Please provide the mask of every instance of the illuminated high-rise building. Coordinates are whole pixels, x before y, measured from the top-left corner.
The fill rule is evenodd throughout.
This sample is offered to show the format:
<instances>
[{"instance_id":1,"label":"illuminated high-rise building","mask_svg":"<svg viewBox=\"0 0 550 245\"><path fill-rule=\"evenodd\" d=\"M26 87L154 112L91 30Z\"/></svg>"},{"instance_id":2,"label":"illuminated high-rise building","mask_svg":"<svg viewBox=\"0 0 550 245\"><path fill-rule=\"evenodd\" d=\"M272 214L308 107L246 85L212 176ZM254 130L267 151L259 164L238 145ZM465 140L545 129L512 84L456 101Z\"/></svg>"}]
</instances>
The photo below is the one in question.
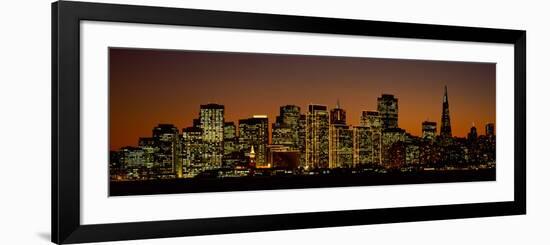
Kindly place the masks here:
<instances>
[{"instance_id":1,"label":"illuminated high-rise building","mask_svg":"<svg viewBox=\"0 0 550 245\"><path fill-rule=\"evenodd\" d=\"M409 165L416 165L420 164L420 145L418 142L418 138L413 138L415 139L411 140L405 144L405 160L404 164Z\"/></svg>"},{"instance_id":2,"label":"illuminated high-rise building","mask_svg":"<svg viewBox=\"0 0 550 245\"><path fill-rule=\"evenodd\" d=\"M406 143L402 141L397 141L390 145L386 148L383 150L385 151L384 156L384 167L394 169L398 169L402 167L406 164L406 159L407 155L406 150Z\"/></svg>"},{"instance_id":3,"label":"illuminated high-rise building","mask_svg":"<svg viewBox=\"0 0 550 245\"><path fill-rule=\"evenodd\" d=\"M280 107L280 115L276 118L277 122L286 125L293 126L293 127L297 125L300 117L300 107L295 105L286 105Z\"/></svg>"},{"instance_id":4,"label":"illuminated high-rise building","mask_svg":"<svg viewBox=\"0 0 550 245\"><path fill-rule=\"evenodd\" d=\"M422 139L428 140L431 141L435 140L436 135L437 135L437 122L425 121L423 122L422 123Z\"/></svg>"},{"instance_id":5,"label":"illuminated high-rise building","mask_svg":"<svg viewBox=\"0 0 550 245\"><path fill-rule=\"evenodd\" d=\"M352 167L353 163L353 132L346 123L346 113L344 109L340 108L339 102L336 107L330 111L329 143L329 168L333 168Z\"/></svg>"},{"instance_id":6,"label":"illuminated high-rise building","mask_svg":"<svg viewBox=\"0 0 550 245\"><path fill-rule=\"evenodd\" d=\"M379 165L381 162L381 137L382 133L381 122L381 117L377 111L363 111L360 120L360 126L355 126L353 130L354 152L354 165L370 165L374 164Z\"/></svg>"},{"instance_id":7,"label":"illuminated high-rise building","mask_svg":"<svg viewBox=\"0 0 550 245\"><path fill-rule=\"evenodd\" d=\"M278 145L282 145L290 147L293 149L299 149L299 129L300 111L300 107L293 105L286 105L280 107L280 114L276 118L276 122L272 126L272 144Z\"/></svg>"},{"instance_id":8,"label":"illuminated high-rise building","mask_svg":"<svg viewBox=\"0 0 550 245\"><path fill-rule=\"evenodd\" d=\"M223 147L223 141L224 133L223 135L224 123L224 106L216 104L207 104L200 106L199 118L200 126L202 130L202 140L205 147L203 154L203 159L207 168L217 168L221 167L224 150Z\"/></svg>"},{"instance_id":9,"label":"illuminated high-rise building","mask_svg":"<svg viewBox=\"0 0 550 245\"><path fill-rule=\"evenodd\" d=\"M240 160L239 147L238 139L237 134L237 130L236 126L234 122L224 122L224 137L223 142L224 151L223 162L224 166L233 166Z\"/></svg>"},{"instance_id":10,"label":"illuminated high-rise building","mask_svg":"<svg viewBox=\"0 0 550 245\"><path fill-rule=\"evenodd\" d=\"M204 147L202 140L203 132L201 128L195 127L188 127L183 129L182 130L182 145L183 159L184 167L197 166L202 166L202 152Z\"/></svg>"},{"instance_id":11,"label":"illuminated high-rise building","mask_svg":"<svg viewBox=\"0 0 550 245\"><path fill-rule=\"evenodd\" d=\"M330 124L333 125L346 125L346 112L344 109L340 108L340 104L338 100L336 108L332 109L330 112Z\"/></svg>"},{"instance_id":12,"label":"illuminated high-rise building","mask_svg":"<svg viewBox=\"0 0 550 245\"><path fill-rule=\"evenodd\" d=\"M306 155L305 164L307 168L327 168L329 161L329 116L326 105L314 105L312 104L308 106L308 111L306 117Z\"/></svg>"},{"instance_id":13,"label":"illuminated high-rise building","mask_svg":"<svg viewBox=\"0 0 550 245\"><path fill-rule=\"evenodd\" d=\"M389 128L391 129L386 129L382 131L382 165L386 167L391 167L392 164L398 162L402 162L401 160L397 161L395 159L401 157L396 155L396 152L403 152L401 148L402 144L405 140L406 136L406 132L402 129L398 128Z\"/></svg>"},{"instance_id":14,"label":"illuminated high-rise building","mask_svg":"<svg viewBox=\"0 0 550 245\"><path fill-rule=\"evenodd\" d=\"M299 160L299 166L303 168L306 166L306 137L307 119L306 115L302 114L300 114L298 126L298 140Z\"/></svg>"},{"instance_id":15,"label":"illuminated high-rise building","mask_svg":"<svg viewBox=\"0 0 550 245\"><path fill-rule=\"evenodd\" d=\"M382 119L379 112L377 111L362 111L362 113L360 119L360 125L363 126L369 127L375 129L382 129Z\"/></svg>"},{"instance_id":16,"label":"illuminated high-rise building","mask_svg":"<svg viewBox=\"0 0 550 245\"><path fill-rule=\"evenodd\" d=\"M138 141L138 147L143 150L143 151L145 155L146 163L145 162L146 167L150 168L155 167L155 156L156 152L160 149L155 146L155 142L152 137L140 137Z\"/></svg>"},{"instance_id":17,"label":"illuminated high-rise building","mask_svg":"<svg viewBox=\"0 0 550 245\"><path fill-rule=\"evenodd\" d=\"M440 135L443 139L447 139L452 137L450 113L449 108L449 104L447 90L447 86L445 86L444 91L444 93L442 107L441 126Z\"/></svg>"},{"instance_id":18,"label":"illuminated high-rise building","mask_svg":"<svg viewBox=\"0 0 550 245\"><path fill-rule=\"evenodd\" d=\"M128 146L120 149L119 153L120 155L120 162L124 168L128 170L134 168L139 168L146 167L148 162L152 162L153 159L148 159L148 156L143 149L139 147L134 147Z\"/></svg>"},{"instance_id":19,"label":"illuminated high-rise building","mask_svg":"<svg viewBox=\"0 0 550 245\"><path fill-rule=\"evenodd\" d=\"M353 165L356 166L368 164L371 160L371 150L372 150L370 142L371 139L370 134L370 128L365 126L353 126Z\"/></svg>"},{"instance_id":20,"label":"illuminated high-rise building","mask_svg":"<svg viewBox=\"0 0 550 245\"><path fill-rule=\"evenodd\" d=\"M204 166L203 158L203 151L205 146L202 140L203 132L201 128L197 127L189 127L182 129L182 160L184 168L188 170L192 169L197 169L201 170Z\"/></svg>"},{"instance_id":21,"label":"illuminated high-rise building","mask_svg":"<svg viewBox=\"0 0 550 245\"><path fill-rule=\"evenodd\" d=\"M289 146L293 144L293 139L292 135L293 133L291 128L278 123L274 123L273 125L272 123L272 143L278 145L282 145Z\"/></svg>"},{"instance_id":22,"label":"illuminated high-rise building","mask_svg":"<svg viewBox=\"0 0 550 245\"><path fill-rule=\"evenodd\" d=\"M398 99L393 96L395 95L387 94L382 94L382 96L377 99L377 104L378 108L377 109L379 113L381 119L381 123L382 129L398 128Z\"/></svg>"},{"instance_id":23,"label":"illuminated high-rise building","mask_svg":"<svg viewBox=\"0 0 550 245\"><path fill-rule=\"evenodd\" d=\"M235 139L237 136L237 131L234 122L224 122L224 128L223 132L224 138L223 136L224 141L229 140Z\"/></svg>"},{"instance_id":24,"label":"illuminated high-rise building","mask_svg":"<svg viewBox=\"0 0 550 245\"><path fill-rule=\"evenodd\" d=\"M256 115L251 118L243 119L239 120L239 143L241 151L248 155L251 151L252 147L254 147L255 153L255 162L257 166L263 166L268 162L266 161L267 155L267 146L269 142L268 117L264 115Z\"/></svg>"},{"instance_id":25,"label":"illuminated high-rise building","mask_svg":"<svg viewBox=\"0 0 550 245\"><path fill-rule=\"evenodd\" d=\"M153 145L157 148L154 158L155 159L155 163L159 165L160 169L163 174L174 174L179 177L182 175L182 163L178 156L180 151L179 134L178 129L174 125L170 124L159 124L153 129L152 134Z\"/></svg>"}]
</instances>

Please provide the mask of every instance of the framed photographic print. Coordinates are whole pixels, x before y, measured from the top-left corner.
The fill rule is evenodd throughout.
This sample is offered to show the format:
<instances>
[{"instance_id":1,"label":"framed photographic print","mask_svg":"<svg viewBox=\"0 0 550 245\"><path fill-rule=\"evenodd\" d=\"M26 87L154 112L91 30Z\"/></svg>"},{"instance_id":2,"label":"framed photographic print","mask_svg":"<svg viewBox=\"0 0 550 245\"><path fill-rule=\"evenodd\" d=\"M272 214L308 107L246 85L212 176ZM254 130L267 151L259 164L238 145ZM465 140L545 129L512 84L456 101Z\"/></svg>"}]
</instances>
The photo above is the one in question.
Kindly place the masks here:
<instances>
[{"instance_id":1,"label":"framed photographic print","mask_svg":"<svg viewBox=\"0 0 550 245\"><path fill-rule=\"evenodd\" d=\"M52 241L59 244L277 230L526 214L525 181L525 31L406 23L246 13L62 1L52 4Z\"/></svg>"}]
</instances>

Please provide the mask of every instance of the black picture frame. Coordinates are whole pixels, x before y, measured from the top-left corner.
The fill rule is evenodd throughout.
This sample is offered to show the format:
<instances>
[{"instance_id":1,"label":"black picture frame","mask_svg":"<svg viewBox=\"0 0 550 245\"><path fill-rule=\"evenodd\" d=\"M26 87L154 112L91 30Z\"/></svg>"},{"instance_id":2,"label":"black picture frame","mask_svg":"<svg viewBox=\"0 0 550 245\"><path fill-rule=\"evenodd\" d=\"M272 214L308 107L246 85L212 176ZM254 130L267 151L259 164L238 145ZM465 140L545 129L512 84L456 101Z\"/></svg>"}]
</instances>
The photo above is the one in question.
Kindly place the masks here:
<instances>
[{"instance_id":1,"label":"black picture frame","mask_svg":"<svg viewBox=\"0 0 550 245\"><path fill-rule=\"evenodd\" d=\"M526 32L522 30L513 30L405 23L264 14L125 5L61 1L52 4L52 184L52 221L51 226L52 242L60 244L172 237L199 235L296 229L403 222L526 214ZM242 29L351 35L424 39L514 44L514 154L514 201L480 203L357 210L229 217L86 225L80 224L80 47L80 22L85 20L170 25L175 25Z\"/></svg>"}]
</instances>

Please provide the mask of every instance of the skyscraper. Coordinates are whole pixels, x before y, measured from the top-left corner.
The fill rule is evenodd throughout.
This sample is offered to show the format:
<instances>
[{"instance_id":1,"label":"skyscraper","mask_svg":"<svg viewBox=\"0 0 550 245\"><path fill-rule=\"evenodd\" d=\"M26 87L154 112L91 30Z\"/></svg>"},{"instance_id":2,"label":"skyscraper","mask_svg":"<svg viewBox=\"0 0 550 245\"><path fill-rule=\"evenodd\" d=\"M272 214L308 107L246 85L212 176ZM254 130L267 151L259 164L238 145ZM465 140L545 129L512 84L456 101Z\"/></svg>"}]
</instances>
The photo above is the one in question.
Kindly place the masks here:
<instances>
[{"instance_id":1,"label":"skyscraper","mask_svg":"<svg viewBox=\"0 0 550 245\"><path fill-rule=\"evenodd\" d=\"M203 131L202 140L205 146L203 158L208 168L217 168L221 167L224 149L223 148L223 144L224 110L224 106L216 104L208 104L206 105L201 105L200 108L199 117L200 127Z\"/></svg>"},{"instance_id":2,"label":"skyscraper","mask_svg":"<svg viewBox=\"0 0 550 245\"><path fill-rule=\"evenodd\" d=\"M236 126L234 122L224 122L224 131L223 146L224 150L223 161L224 166L234 166L238 161L240 157L239 154L238 144L237 131Z\"/></svg>"},{"instance_id":3,"label":"skyscraper","mask_svg":"<svg viewBox=\"0 0 550 245\"><path fill-rule=\"evenodd\" d=\"M256 165L261 166L265 165L268 162L266 161L267 155L267 146L269 142L268 121L267 116L261 115L256 115L251 118L243 119L239 120L239 143L241 151L245 154L249 154L253 146L255 154L255 161Z\"/></svg>"},{"instance_id":4,"label":"skyscraper","mask_svg":"<svg viewBox=\"0 0 550 245\"><path fill-rule=\"evenodd\" d=\"M138 147L127 146L120 149L119 154L120 152L120 162L125 169L129 169L136 168L146 167L146 164L151 161L151 159L147 159L147 155L143 149Z\"/></svg>"},{"instance_id":5,"label":"skyscraper","mask_svg":"<svg viewBox=\"0 0 550 245\"><path fill-rule=\"evenodd\" d=\"M279 123L273 123L272 126L272 143L276 145L292 146L295 142L294 141L294 133L292 129L293 128L291 128ZM296 137L297 135L297 130L296 132Z\"/></svg>"},{"instance_id":6,"label":"skyscraper","mask_svg":"<svg viewBox=\"0 0 550 245\"><path fill-rule=\"evenodd\" d=\"M311 168L324 168L328 167L329 159L329 117L327 109L327 106L310 104L308 107L308 111L306 117L306 167Z\"/></svg>"},{"instance_id":7,"label":"skyscraper","mask_svg":"<svg viewBox=\"0 0 550 245\"><path fill-rule=\"evenodd\" d=\"M447 90L447 86L445 86L444 93L442 108L441 125L440 136L445 139L447 138L451 138L452 136L451 125L449 108L449 104Z\"/></svg>"},{"instance_id":8,"label":"skyscraper","mask_svg":"<svg viewBox=\"0 0 550 245\"><path fill-rule=\"evenodd\" d=\"M339 102L337 103L337 107L331 110L330 115L329 140L329 168L350 167L353 165L353 132L346 123L346 113L344 109L340 108Z\"/></svg>"},{"instance_id":9,"label":"skyscraper","mask_svg":"<svg viewBox=\"0 0 550 245\"><path fill-rule=\"evenodd\" d=\"M370 128L365 126L353 126L353 164L355 167L361 165L367 164L372 161L371 153L372 151L372 146L371 142L372 138L370 134Z\"/></svg>"},{"instance_id":10,"label":"skyscraper","mask_svg":"<svg viewBox=\"0 0 550 245\"><path fill-rule=\"evenodd\" d=\"M398 128L398 99L393 96L395 95L387 94L382 94L382 96L377 99L377 104L378 108L377 108L381 118L382 129Z\"/></svg>"},{"instance_id":11,"label":"skyscraper","mask_svg":"<svg viewBox=\"0 0 550 245\"><path fill-rule=\"evenodd\" d=\"M180 177L182 173L182 165L180 159L178 158L180 150L179 137L178 129L174 125L170 124L159 124L153 129L152 134L153 143L157 150L154 157L155 161L159 166L163 174L174 174Z\"/></svg>"},{"instance_id":12,"label":"skyscraper","mask_svg":"<svg viewBox=\"0 0 550 245\"><path fill-rule=\"evenodd\" d=\"M363 126L369 127L375 129L381 129L382 127L382 119L379 112L377 111L362 111L362 113L360 119L360 125Z\"/></svg>"},{"instance_id":13,"label":"skyscraper","mask_svg":"<svg viewBox=\"0 0 550 245\"><path fill-rule=\"evenodd\" d=\"M382 124L380 115L378 111L363 111L360 120L360 126L354 127L354 165L374 164L379 165L381 162L382 138Z\"/></svg>"},{"instance_id":14,"label":"skyscraper","mask_svg":"<svg viewBox=\"0 0 550 245\"><path fill-rule=\"evenodd\" d=\"M401 144L405 141L406 135L405 130L398 128L390 128L382 131L382 164L386 167L397 167L394 163L405 162L400 160L401 156L398 154L404 153L404 149L400 149L405 145Z\"/></svg>"},{"instance_id":15,"label":"skyscraper","mask_svg":"<svg viewBox=\"0 0 550 245\"><path fill-rule=\"evenodd\" d=\"M298 149L299 141L299 129L300 111L300 107L293 105L286 105L280 107L280 114L276 118L276 122L272 126L272 144L288 146L292 149Z\"/></svg>"},{"instance_id":16,"label":"skyscraper","mask_svg":"<svg viewBox=\"0 0 550 245\"><path fill-rule=\"evenodd\" d=\"M193 172L194 170L201 171L204 166L203 159L202 160L203 155L204 145L202 140L203 132L201 128L197 127L189 127L182 129L182 160L184 168L186 168L187 172Z\"/></svg>"},{"instance_id":17,"label":"skyscraper","mask_svg":"<svg viewBox=\"0 0 550 245\"><path fill-rule=\"evenodd\" d=\"M422 123L422 139L424 139L432 141L435 139L437 131L437 122L425 121L423 122Z\"/></svg>"},{"instance_id":18,"label":"skyscraper","mask_svg":"<svg viewBox=\"0 0 550 245\"><path fill-rule=\"evenodd\" d=\"M300 114L298 126L298 149L300 154L299 155L299 166L303 168L306 167L306 137L307 119L306 115L302 114Z\"/></svg>"},{"instance_id":19,"label":"skyscraper","mask_svg":"<svg viewBox=\"0 0 550 245\"><path fill-rule=\"evenodd\" d=\"M404 146L405 150L405 160L404 164L409 165L410 165L420 164L420 144L418 140L419 138L414 137L414 138L409 137L408 142L406 140L406 142Z\"/></svg>"},{"instance_id":20,"label":"skyscraper","mask_svg":"<svg viewBox=\"0 0 550 245\"><path fill-rule=\"evenodd\" d=\"M330 124L333 125L345 125L346 123L346 112L344 109L340 108L340 104L338 100L336 108L332 109L330 113Z\"/></svg>"},{"instance_id":21,"label":"skyscraper","mask_svg":"<svg viewBox=\"0 0 550 245\"><path fill-rule=\"evenodd\" d=\"M155 142L152 137L140 137L138 141L138 147L143 150L145 154L145 158L147 159L146 166L149 167L159 167L159 166L155 164L155 155L159 148L155 146Z\"/></svg>"},{"instance_id":22,"label":"skyscraper","mask_svg":"<svg viewBox=\"0 0 550 245\"><path fill-rule=\"evenodd\" d=\"M295 126L298 122L300 115L300 107L295 105L285 105L280 107L280 114L277 118L277 122L283 124L291 126Z\"/></svg>"}]
</instances>

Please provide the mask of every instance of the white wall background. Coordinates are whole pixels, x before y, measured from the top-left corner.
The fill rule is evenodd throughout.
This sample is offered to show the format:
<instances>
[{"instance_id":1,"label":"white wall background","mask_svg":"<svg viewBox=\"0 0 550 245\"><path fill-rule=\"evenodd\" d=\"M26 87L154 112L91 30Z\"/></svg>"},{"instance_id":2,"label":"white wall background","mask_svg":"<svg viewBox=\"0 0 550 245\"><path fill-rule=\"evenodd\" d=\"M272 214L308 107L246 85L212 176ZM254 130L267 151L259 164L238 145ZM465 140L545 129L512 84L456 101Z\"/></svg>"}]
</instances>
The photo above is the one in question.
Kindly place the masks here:
<instances>
[{"instance_id":1,"label":"white wall background","mask_svg":"<svg viewBox=\"0 0 550 245\"><path fill-rule=\"evenodd\" d=\"M454 220L285 231L120 242L104 244L292 244L300 243L317 244L482 244L548 244L550 239L547 235L550 223L550 180L547 176L550 171L550 164L545 154L548 143L544 140L550 138L547 122L549 109L546 96L549 91L550 69L550 31L547 25L550 19L545 1L484 1L472 0L450 1L424 0L406 1L369 1L272 0L268 1L242 0L167 0L157 1L135 0L119 0L118 3L127 3L252 12L411 22L519 29L527 29L527 85L528 107L527 111L528 215L520 216ZM2 5L0 28L2 34L0 40L0 162L0 244L48 244L50 235L50 7L50 1L29 0L25 1L8 1Z\"/></svg>"}]
</instances>

